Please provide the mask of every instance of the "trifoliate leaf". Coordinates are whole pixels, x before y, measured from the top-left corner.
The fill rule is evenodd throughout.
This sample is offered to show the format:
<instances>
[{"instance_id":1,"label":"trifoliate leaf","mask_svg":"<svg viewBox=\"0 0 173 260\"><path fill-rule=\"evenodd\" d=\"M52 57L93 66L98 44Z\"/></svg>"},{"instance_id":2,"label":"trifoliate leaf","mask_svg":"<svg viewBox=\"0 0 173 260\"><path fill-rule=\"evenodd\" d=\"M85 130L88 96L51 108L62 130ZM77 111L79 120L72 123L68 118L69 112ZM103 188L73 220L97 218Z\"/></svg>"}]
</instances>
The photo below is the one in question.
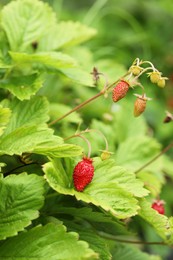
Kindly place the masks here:
<instances>
[{"instance_id":1,"label":"trifoliate leaf","mask_svg":"<svg viewBox=\"0 0 173 260\"><path fill-rule=\"evenodd\" d=\"M45 35L39 42L38 50L47 50L45 51L55 50L59 48L66 47L79 44L87 40L92 37L96 34L96 30L92 28L87 27L86 25L82 25L82 24L78 22L68 21L65 22L63 21L52 27L50 29Z\"/></svg>"},{"instance_id":2,"label":"trifoliate leaf","mask_svg":"<svg viewBox=\"0 0 173 260\"><path fill-rule=\"evenodd\" d=\"M20 231L24 229L27 226L31 224L31 221L39 216L38 211L42 206L44 201L44 196L43 198L44 190L44 182L43 178L33 174L28 175L23 173L19 175L10 175L5 178L0 180L0 198L1 196L0 205L0 239L4 239L7 237L16 235Z\"/></svg>"},{"instance_id":3,"label":"trifoliate leaf","mask_svg":"<svg viewBox=\"0 0 173 260\"><path fill-rule=\"evenodd\" d=\"M26 232L22 232L17 236L9 239L3 243L0 247L0 258L4 259L8 259L19 260L17 259L26 260L32 259L37 260L43 259L56 260L91 260L98 259L98 255L91 249L89 247L87 243L83 241L78 240L78 234L73 232L66 232L66 228L60 224L58 225L51 223L44 226L36 227Z\"/></svg>"},{"instance_id":4,"label":"trifoliate leaf","mask_svg":"<svg viewBox=\"0 0 173 260\"><path fill-rule=\"evenodd\" d=\"M6 34L10 45L11 50L16 51L25 51L32 43L37 41L46 34L53 25L56 24L56 20L55 15L50 7L46 4L41 1L35 0L36 1L28 0L16 0L18 1L13 1L4 7L2 11L1 17L1 21L2 27Z\"/></svg>"},{"instance_id":5,"label":"trifoliate leaf","mask_svg":"<svg viewBox=\"0 0 173 260\"><path fill-rule=\"evenodd\" d=\"M126 218L136 214L138 209L137 201L134 196L144 196L149 192L142 188L142 183L138 180L135 179L135 175L129 173L121 167L116 167L113 161L107 162L101 162L96 164L95 168L94 177L91 183L87 186L83 192L78 192L73 188L73 184L72 177L73 169L71 169L71 172L66 173L62 165L60 160L51 160L53 161L44 165L44 171L46 175L46 178L52 188L58 192L64 194L74 195L78 200L82 200L88 203L93 203L94 205L102 207L104 210L109 211L117 218Z\"/></svg>"}]
</instances>

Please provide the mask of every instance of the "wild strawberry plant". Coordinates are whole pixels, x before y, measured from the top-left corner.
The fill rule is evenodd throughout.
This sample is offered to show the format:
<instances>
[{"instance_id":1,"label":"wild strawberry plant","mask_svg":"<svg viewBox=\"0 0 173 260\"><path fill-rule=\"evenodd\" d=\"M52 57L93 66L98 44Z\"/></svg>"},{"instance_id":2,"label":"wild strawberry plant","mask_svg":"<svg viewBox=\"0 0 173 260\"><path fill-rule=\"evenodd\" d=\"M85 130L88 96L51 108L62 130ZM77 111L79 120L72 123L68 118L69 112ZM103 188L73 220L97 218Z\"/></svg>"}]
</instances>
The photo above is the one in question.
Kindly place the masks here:
<instances>
[{"instance_id":1,"label":"wild strawberry plant","mask_svg":"<svg viewBox=\"0 0 173 260\"><path fill-rule=\"evenodd\" d=\"M126 259L130 257L134 259L161 259L158 255L150 255L144 252L144 247L139 248L128 244L157 244L169 247L173 244L173 218L166 213L167 209L160 197L162 188L166 180L163 170L165 170L165 161L172 165L165 153L173 146L172 143L162 150L161 144L147 131L148 125L142 115L150 104L147 100L153 99L147 97L147 90L142 83L142 77L149 76L149 80L159 87L164 88L166 79L150 61L143 61L137 58L126 71L123 67L121 75L116 75L112 83L105 74L91 64L90 70L80 63L74 54L76 50L80 50L79 45L95 35L96 31L78 22L66 21L57 21L56 15L50 7L42 1L18 0L10 3L1 9L0 68L1 97L0 112L0 157L1 161L0 188L0 259L67 259ZM152 227L152 232L157 233L160 238L159 242L147 241L141 237L141 222ZM93 95L83 100L77 100L76 92L87 93L88 86L92 88ZM102 113L103 104L109 104L109 113ZM172 114L167 112L165 122L172 122ZM87 112L92 107L92 112L89 120ZM94 117L98 110L102 116Z\"/></svg>"}]
</instances>

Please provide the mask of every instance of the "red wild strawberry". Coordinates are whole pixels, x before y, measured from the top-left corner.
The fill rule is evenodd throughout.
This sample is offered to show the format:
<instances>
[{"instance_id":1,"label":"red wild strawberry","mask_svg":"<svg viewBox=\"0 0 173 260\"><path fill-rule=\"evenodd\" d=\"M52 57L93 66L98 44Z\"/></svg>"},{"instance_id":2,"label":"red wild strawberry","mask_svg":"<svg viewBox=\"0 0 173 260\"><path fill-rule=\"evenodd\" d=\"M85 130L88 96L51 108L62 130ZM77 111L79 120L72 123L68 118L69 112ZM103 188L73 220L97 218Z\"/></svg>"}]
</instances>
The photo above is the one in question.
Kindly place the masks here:
<instances>
[{"instance_id":1,"label":"red wild strawberry","mask_svg":"<svg viewBox=\"0 0 173 260\"><path fill-rule=\"evenodd\" d=\"M112 99L115 103L116 102L125 97L128 91L130 86L128 82L124 80L121 80L114 88L112 92Z\"/></svg>"},{"instance_id":2,"label":"red wild strawberry","mask_svg":"<svg viewBox=\"0 0 173 260\"><path fill-rule=\"evenodd\" d=\"M154 209L160 214L164 215L165 212L164 205L165 204L163 200L156 200L152 203L151 207Z\"/></svg>"},{"instance_id":3,"label":"red wild strawberry","mask_svg":"<svg viewBox=\"0 0 173 260\"><path fill-rule=\"evenodd\" d=\"M75 187L77 191L83 191L86 186L92 181L94 175L94 171L93 160L90 158L84 157L75 167L73 173L73 182Z\"/></svg>"}]
</instances>

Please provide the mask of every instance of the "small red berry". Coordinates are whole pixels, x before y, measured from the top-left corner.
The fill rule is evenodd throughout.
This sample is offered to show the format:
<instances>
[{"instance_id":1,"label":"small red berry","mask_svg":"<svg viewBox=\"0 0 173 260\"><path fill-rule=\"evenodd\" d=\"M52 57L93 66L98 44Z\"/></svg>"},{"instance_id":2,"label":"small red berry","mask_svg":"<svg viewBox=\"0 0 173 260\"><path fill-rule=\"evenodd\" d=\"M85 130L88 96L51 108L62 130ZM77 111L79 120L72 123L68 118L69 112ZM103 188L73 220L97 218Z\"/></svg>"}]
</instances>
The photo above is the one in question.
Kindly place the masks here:
<instances>
[{"instance_id":1,"label":"small red berry","mask_svg":"<svg viewBox=\"0 0 173 260\"><path fill-rule=\"evenodd\" d=\"M152 203L151 207L154 209L160 214L164 215L165 212L164 205L165 204L163 200L156 200Z\"/></svg>"},{"instance_id":2,"label":"small red berry","mask_svg":"<svg viewBox=\"0 0 173 260\"><path fill-rule=\"evenodd\" d=\"M93 160L90 158L84 157L75 167L73 173L73 182L75 187L77 191L83 191L86 186L92 181L94 175L94 171Z\"/></svg>"},{"instance_id":3,"label":"small red berry","mask_svg":"<svg viewBox=\"0 0 173 260\"><path fill-rule=\"evenodd\" d=\"M128 82L124 80L121 80L114 88L112 92L112 99L115 103L116 102L125 97L128 91L130 86Z\"/></svg>"}]
</instances>

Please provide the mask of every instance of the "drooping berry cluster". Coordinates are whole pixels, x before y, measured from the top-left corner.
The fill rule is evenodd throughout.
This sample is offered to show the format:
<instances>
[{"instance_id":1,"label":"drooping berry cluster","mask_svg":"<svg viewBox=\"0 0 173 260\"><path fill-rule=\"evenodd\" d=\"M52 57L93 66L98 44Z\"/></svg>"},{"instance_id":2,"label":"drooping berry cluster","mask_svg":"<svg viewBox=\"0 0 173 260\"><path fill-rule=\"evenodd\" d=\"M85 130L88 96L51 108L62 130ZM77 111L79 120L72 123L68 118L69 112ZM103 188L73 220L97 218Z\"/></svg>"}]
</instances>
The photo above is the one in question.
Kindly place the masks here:
<instances>
[{"instance_id":1,"label":"drooping berry cluster","mask_svg":"<svg viewBox=\"0 0 173 260\"><path fill-rule=\"evenodd\" d=\"M144 88L141 83L137 81L140 76L149 70L153 70L150 72L146 74L150 77L151 82L158 85L158 86L162 88L165 86L165 82L167 79L166 77L162 77L162 73L157 70L151 62L147 61L141 61L137 58L129 69L128 80L122 79L115 85L112 91L112 98L113 102L116 102L125 97L129 89L135 87L133 86L138 86L142 87L143 91L143 95L134 94L138 97L137 98L134 104L134 116L137 117L142 114L145 110L147 101L152 99L147 97L145 93L144 92ZM146 68L142 67L143 64L147 64L150 65Z\"/></svg>"}]
</instances>

